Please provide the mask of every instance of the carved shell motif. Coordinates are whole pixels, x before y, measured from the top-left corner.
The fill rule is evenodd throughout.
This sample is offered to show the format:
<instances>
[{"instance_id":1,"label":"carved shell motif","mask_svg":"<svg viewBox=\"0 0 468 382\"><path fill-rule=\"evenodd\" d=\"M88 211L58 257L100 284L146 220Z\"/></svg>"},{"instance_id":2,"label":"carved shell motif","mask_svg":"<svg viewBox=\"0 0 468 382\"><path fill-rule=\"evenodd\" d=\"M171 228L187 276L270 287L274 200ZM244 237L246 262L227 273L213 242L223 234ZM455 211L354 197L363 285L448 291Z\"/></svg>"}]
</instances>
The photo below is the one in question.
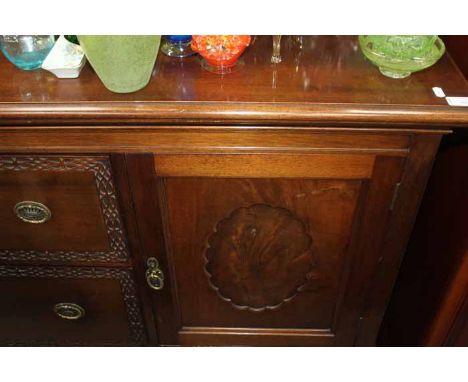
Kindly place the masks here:
<instances>
[{"instance_id":1,"label":"carved shell motif","mask_svg":"<svg viewBox=\"0 0 468 382\"><path fill-rule=\"evenodd\" d=\"M231 215L218 223L215 230L208 240L208 247L205 253L205 269L208 275L211 287L216 290L221 298L232 303L237 308L258 311L277 308L285 302L291 300L306 284L312 271L313 259L311 248L312 241L303 224L288 210L263 204L256 204L249 207L236 209Z\"/></svg>"}]
</instances>

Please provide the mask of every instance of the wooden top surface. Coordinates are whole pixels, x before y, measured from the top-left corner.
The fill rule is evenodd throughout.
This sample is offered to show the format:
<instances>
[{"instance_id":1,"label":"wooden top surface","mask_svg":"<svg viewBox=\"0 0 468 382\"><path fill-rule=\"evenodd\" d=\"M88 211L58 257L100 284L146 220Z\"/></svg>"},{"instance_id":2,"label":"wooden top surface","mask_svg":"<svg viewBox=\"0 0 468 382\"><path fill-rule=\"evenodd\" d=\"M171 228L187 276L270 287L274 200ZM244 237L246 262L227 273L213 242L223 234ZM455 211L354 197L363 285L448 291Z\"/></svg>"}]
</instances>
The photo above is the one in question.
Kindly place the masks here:
<instances>
[{"instance_id":1,"label":"wooden top surface","mask_svg":"<svg viewBox=\"0 0 468 382\"><path fill-rule=\"evenodd\" d=\"M397 125L452 126L468 126L468 108L448 106L446 100L433 95L432 86L442 87L447 96L468 96L468 84L447 53L432 67L401 80L389 79L380 74L377 68L365 59L358 47L356 36L306 36L301 51L290 36L283 36L282 47L283 62L276 65L270 63L272 40L270 36L258 36L252 46L248 48L243 56L246 65L237 72L222 76L202 70L197 56L181 60L167 57L160 52L150 84L136 93L124 94L112 93L105 88L87 63L78 79L59 79L44 70L29 72L18 70L2 56L0 60L0 124L76 124L79 117L81 123L104 124L195 124L199 123L222 124L281 124L304 125L375 125L393 123Z\"/></svg>"}]
</instances>

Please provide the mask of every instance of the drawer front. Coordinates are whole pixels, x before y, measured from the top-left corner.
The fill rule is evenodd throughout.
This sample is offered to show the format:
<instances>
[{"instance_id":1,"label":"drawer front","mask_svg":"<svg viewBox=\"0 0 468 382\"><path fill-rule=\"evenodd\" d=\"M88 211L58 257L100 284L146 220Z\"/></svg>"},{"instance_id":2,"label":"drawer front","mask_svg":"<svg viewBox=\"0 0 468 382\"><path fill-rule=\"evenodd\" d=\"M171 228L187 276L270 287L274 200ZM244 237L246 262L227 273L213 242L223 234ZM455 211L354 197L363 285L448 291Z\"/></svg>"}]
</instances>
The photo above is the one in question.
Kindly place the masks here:
<instances>
[{"instance_id":1,"label":"drawer front","mask_svg":"<svg viewBox=\"0 0 468 382\"><path fill-rule=\"evenodd\" d=\"M134 280L131 271L127 269L99 268L39 267L20 267L0 266L0 344L7 345L134 345L146 343L146 337Z\"/></svg>"},{"instance_id":2,"label":"drawer front","mask_svg":"<svg viewBox=\"0 0 468 382\"><path fill-rule=\"evenodd\" d=\"M0 245L0 260L17 261L124 261L128 259L129 253L117 199L109 158L105 156L21 156L1 155L0 160Z\"/></svg>"}]
</instances>

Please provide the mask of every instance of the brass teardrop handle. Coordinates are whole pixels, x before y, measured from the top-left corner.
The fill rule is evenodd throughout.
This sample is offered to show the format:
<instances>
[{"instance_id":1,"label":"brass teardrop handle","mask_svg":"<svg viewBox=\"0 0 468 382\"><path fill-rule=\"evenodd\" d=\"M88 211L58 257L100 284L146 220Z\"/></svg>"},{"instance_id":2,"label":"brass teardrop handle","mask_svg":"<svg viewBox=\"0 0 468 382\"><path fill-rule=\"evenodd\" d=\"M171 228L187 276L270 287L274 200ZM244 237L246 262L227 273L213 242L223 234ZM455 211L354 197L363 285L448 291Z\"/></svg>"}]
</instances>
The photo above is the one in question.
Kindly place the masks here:
<instances>
[{"instance_id":1,"label":"brass teardrop handle","mask_svg":"<svg viewBox=\"0 0 468 382\"><path fill-rule=\"evenodd\" d=\"M161 290L164 286L164 274L159 267L159 263L157 259L153 257L147 258L147 264L146 277L147 283L149 287L155 290Z\"/></svg>"},{"instance_id":2,"label":"brass teardrop handle","mask_svg":"<svg viewBox=\"0 0 468 382\"><path fill-rule=\"evenodd\" d=\"M14 211L17 217L22 221L28 223L35 224L39 224L47 222L52 216L50 209L48 207L41 203L33 201L24 201L17 203L14 207Z\"/></svg>"},{"instance_id":3,"label":"brass teardrop handle","mask_svg":"<svg viewBox=\"0 0 468 382\"><path fill-rule=\"evenodd\" d=\"M77 320L81 318L85 315L85 310L79 305L75 303L58 303L54 305L53 310L60 318L68 320Z\"/></svg>"}]
</instances>

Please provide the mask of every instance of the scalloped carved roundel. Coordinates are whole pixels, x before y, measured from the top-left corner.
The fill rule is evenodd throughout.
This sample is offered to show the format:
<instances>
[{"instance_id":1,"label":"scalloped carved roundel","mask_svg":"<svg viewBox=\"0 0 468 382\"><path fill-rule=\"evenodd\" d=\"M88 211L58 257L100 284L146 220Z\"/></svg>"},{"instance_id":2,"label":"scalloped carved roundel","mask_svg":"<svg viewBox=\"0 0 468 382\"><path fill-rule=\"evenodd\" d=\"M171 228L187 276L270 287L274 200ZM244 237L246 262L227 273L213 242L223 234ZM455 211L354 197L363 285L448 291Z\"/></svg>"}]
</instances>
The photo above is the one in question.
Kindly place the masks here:
<instances>
[{"instance_id":1,"label":"scalloped carved roundel","mask_svg":"<svg viewBox=\"0 0 468 382\"><path fill-rule=\"evenodd\" d=\"M232 303L237 308L258 311L266 309L274 309L293 298L306 284L312 271L313 257L311 249L312 241L303 224L288 210L263 204L255 204L247 208L243 207L235 210L226 218L220 221L208 240L208 247L205 253L206 269L211 286L221 298Z\"/></svg>"}]
</instances>

